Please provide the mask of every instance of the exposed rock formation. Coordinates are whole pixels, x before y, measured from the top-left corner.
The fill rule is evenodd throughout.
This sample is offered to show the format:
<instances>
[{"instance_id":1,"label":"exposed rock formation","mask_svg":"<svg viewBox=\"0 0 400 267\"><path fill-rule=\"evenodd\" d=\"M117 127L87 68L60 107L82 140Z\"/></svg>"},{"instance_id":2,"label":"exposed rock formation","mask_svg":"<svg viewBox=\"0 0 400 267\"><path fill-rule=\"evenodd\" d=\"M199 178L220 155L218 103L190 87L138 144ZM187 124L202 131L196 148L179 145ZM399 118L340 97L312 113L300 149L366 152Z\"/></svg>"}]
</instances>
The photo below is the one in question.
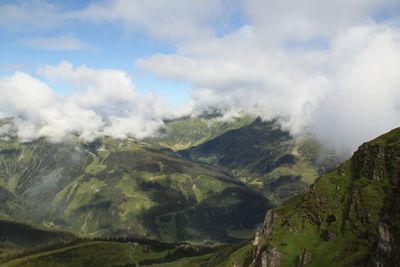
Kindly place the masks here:
<instances>
[{"instance_id":1,"label":"exposed rock formation","mask_svg":"<svg viewBox=\"0 0 400 267\"><path fill-rule=\"evenodd\" d=\"M297 263L296 267L303 267L305 266L311 261L312 257L311 251L307 249L304 249L303 252L299 258L298 262Z\"/></svg>"},{"instance_id":2,"label":"exposed rock formation","mask_svg":"<svg viewBox=\"0 0 400 267\"><path fill-rule=\"evenodd\" d=\"M400 266L400 127L376 139L362 145L354 154L352 158L344 163L336 170L318 179L307 192L286 202L280 207L267 213L262 230L258 233L255 241L254 266L270 267L295 265L296 267L311 266L370 266L385 267Z\"/></svg>"},{"instance_id":3,"label":"exposed rock formation","mask_svg":"<svg viewBox=\"0 0 400 267\"><path fill-rule=\"evenodd\" d=\"M260 265L263 267L272 267L279 266L280 260L280 253L275 249L268 246L267 244L270 236L273 232L274 223L276 219L277 214L276 214L275 210L269 210L266 215L263 226L262 230L257 232L255 240L253 244L256 248L254 255L254 265Z\"/></svg>"}]
</instances>

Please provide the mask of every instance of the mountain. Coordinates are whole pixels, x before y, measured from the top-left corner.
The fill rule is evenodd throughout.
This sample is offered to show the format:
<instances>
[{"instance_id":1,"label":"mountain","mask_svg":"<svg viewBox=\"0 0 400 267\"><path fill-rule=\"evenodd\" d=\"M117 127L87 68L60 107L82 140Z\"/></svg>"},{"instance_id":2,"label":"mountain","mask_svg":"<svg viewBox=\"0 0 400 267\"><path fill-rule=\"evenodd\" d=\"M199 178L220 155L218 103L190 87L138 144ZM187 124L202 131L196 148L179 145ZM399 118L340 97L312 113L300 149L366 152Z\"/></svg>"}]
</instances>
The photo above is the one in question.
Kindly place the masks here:
<instances>
[{"instance_id":1,"label":"mountain","mask_svg":"<svg viewBox=\"0 0 400 267\"><path fill-rule=\"evenodd\" d=\"M85 267L118 267L122 266L183 267L189 266L198 267L210 266L217 267L225 267L232 266L227 258L228 253L236 249L239 245L228 245L215 247L200 245L193 245L186 243L177 243L179 244L144 241L142 242L132 242L121 240L95 240L91 241L82 241L72 244L42 251L14 259L2 265L5 267L43 267L62 266Z\"/></svg>"},{"instance_id":2,"label":"mountain","mask_svg":"<svg viewBox=\"0 0 400 267\"><path fill-rule=\"evenodd\" d=\"M0 142L0 199L3 203L0 208L0 218L28 221L53 227L60 227L80 234L94 236L122 236L141 235L166 241L187 240L212 240L229 242L250 232L262 221L263 214L272 205L263 195L220 168L203 163L183 158L169 149L131 139L119 140L107 137L87 143L74 139L60 143L51 143L43 139L23 143L14 137Z\"/></svg>"},{"instance_id":3,"label":"mountain","mask_svg":"<svg viewBox=\"0 0 400 267\"><path fill-rule=\"evenodd\" d=\"M38 267L56 266L95 267L145 266L182 267L190 266L197 267L211 266L216 267L227 267L240 262L247 263L247 261L241 261L242 256L251 253L251 246L248 241L235 244L213 246L201 244L193 244L185 242L177 243L167 243L154 240L127 238L111 238L103 239L99 238L89 239L76 238L71 241L64 237L57 239L57 236L51 236L57 232L34 228L30 226L22 224L14 224L18 226L14 230L23 229L18 236L18 240L11 240L14 242L21 240L24 245L24 250L17 250L16 242L10 247L10 238L6 243L7 247L7 257L0 258L0 265L6 267L19 267L23 266ZM7 227L0 229L0 236L11 229ZM7 233L8 236L13 235L13 230L12 233ZM38 239L30 239L35 236ZM5 242L0 242L2 246ZM6 261L2 265L2 260Z\"/></svg>"},{"instance_id":4,"label":"mountain","mask_svg":"<svg viewBox=\"0 0 400 267\"><path fill-rule=\"evenodd\" d=\"M254 118L247 116L243 116L231 119L232 120L223 120L221 115L217 113L213 113L211 114L206 114L196 117L185 117L173 120L166 121L165 125L159 129L155 135L144 140L146 142L169 148L175 151L186 149L203 143L216 137L230 130L243 127L253 122Z\"/></svg>"},{"instance_id":5,"label":"mountain","mask_svg":"<svg viewBox=\"0 0 400 267\"><path fill-rule=\"evenodd\" d=\"M311 139L296 140L287 132L282 130L276 121L265 122L251 117L241 117L228 121L222 120L218 113L194 118L183 118L166 122L164 128L153 137L140 141L128 138L120 140L106 136L87 143L74 137L59 143L52 143L43 138L29 142L22 142L12 135L4 136L0 138L0 201L0 218L15 219L69 230L79 234L98 236L142 235L166 241L189 240L213 240L227 242L251 237L254 228L260 223L266 210L292 196L303 192L318 175L319 166L316 159L319 152L317 144ZM13 123L9 120L0 120L2 125ZM177 147L189 147L184 150L174 151Z\"/></svg>"},{"instance_id":6,"label":"mountain","mask_svg":"<svg viewBox=\"0 0 400 267\"><path fill-rule=\"evenodd\" d=\"M321 150L318 144L310 137L296 139L280 127L278 120L264 121L258 118L251 123L242 127L227 131L214 138L179 152L184 157L218 166L237 177L243 182L264 192L268 198L280 203L292 196L301 193L317 178L319 173L324 173L325 169L336 165L335 159L329 156L324 159L319 157Z\"/></svg>"},{"instance_id":7,"label":"mountain","mask_svg":"<svg viewBox=\"0 0 400 267\"><path fill-rule=\"evenodd\" d=\"M167 266L182 267L190 265L195 267L210 266L232 266L232 262L236 261L251 252L251 247L248 241L232 244L219 245L201 244L196 244L185 242L174 243L135 237L83 238L67 232L54 230L40 226L36 226L4 220L0 220L0 265L10 267L32 266L42 267L51 266L98 267L103 266L107 267L114 266ZM244 250L242 245L246 245ZM240 253L235 252L240 249Z\"/></svg>"},{"instance_id":8,"label":"mountain","mask_svg":"<svg viewBox=\"0 0 400 267\"><path fill-rule=\"evenodd\" d=\"M63 229L72 232L81 237L76 243L42 251L19 260L12 266L31 264L38 266L67 265L72 257L75 266L100 266L99 262L110 265L132 265L132 246L126 241L138 236L143 240L154 239L161 243L170 242L189 241L209 244L230 243L224 246L210 249L191 243L186 250L178 247L158 249L141 244L141 254L137 256L142 265L155 264L162 266L227 266L251 263L252 246L249 242L232 244L253 237L255 228L261 223L266 211L294 195L304 192L320 173L336 163L329 157L321 157L321 148L312 137L295 138L281 128L276 120L264 122L256 118L244 117L225 122L220 116L209 115L196 118L183 118L166 122L165 126L154 136L140 141L132 138L118 139L105 136L87 143L75 137L54 144L43 138L28 142L22 142L13 134L0 137L0 219L23 221L53 229ZM109 258L97 255L108 250L121 252L112 254ZM12 124L12 120L0 120L3 125ZM84 258L90 254L90 260Z\"/></svg>"},{"instance_id":9,"label":"mountain","mask_svg":"<svg viewBox=\"0 0 400 267\"><path fill-rule=\"evenodd\" d=\"M34 227L26 224L3 220L0 220L0 264L9 260L15 257L33 253L33 252L48 249L57 245L65 245L77 239L77 237L69 232L57 231Z\"/></svg>"},{"instance_id":10,"label":"mountain","mask_svg":"<svg viewBox=\"0 0 400 267\"><path fill-rule=\"evenodd\" d=\"M400 127L369 142L362 145L349 160L345 162L332 172L319 178L306 193L292 198L279 207L268 211L264 223L262 231L257 234L255 241L255 251L254 258L255 266L395 266L399 266L400 258L400 195Z\"/></svg>"},{"instance_id":11,"label":"mountain","mask_svg":"<svg viewBox=\"0 0 400 267\"><path fill-rule=\"evenodd\" d=\"M157 240L138 238L117 237L113 238L95 238L91 239L79 237L68 232L58 231L47 229L43 227L33 226L26 224L0 220L0 262L1 266L36 266L40 267L49 266L82 266L86 267L91 266L95 267L104 266L152 266L156 265L165 266L186 266L187 262L192 262L197 267L206 262L215 261L216 255L221 254L221 251L227 251L232 245L217 246L192 244L186 242L174 243L161 242Z\"/></svg>"}]
</instances>

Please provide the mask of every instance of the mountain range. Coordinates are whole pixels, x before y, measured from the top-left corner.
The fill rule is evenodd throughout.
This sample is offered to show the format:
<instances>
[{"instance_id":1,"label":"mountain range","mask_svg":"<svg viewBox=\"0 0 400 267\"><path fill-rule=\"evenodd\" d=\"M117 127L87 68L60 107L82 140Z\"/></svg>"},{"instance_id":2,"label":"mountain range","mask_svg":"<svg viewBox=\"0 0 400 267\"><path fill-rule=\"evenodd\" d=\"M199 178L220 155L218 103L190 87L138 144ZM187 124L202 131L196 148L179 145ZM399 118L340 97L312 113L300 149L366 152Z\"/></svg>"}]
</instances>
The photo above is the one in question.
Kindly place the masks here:
<instances>
[{"instance_id":1,"label":"mountain range","mask_svg":"<svg viewBox=\"0 0 400 267\"><path fill-rule=\"evenodd\" d=\"M55 144L43 138L29 142L22 142L14 135L3 137L0 143L0 223L5 226L0 229L2 260L8 266L23 266L28 263L34 266L51 266L55 263L65 266L103 266L143 266L296 266L397 266L399 200L396 193L400 130L395 130L361 146L350 159L340 164L337 156L324 150L311 136L294 137L280 127L278 120L266 121L245 116L227 121L217 115L170 120L153 137L142 140L101 137L88 143L74 138ZM33 243L31 236L42 236ZM3 120L2 124L12 124L12 120ZM111 256L104 256L106 250Z\"/></svg>"}]
</instances>

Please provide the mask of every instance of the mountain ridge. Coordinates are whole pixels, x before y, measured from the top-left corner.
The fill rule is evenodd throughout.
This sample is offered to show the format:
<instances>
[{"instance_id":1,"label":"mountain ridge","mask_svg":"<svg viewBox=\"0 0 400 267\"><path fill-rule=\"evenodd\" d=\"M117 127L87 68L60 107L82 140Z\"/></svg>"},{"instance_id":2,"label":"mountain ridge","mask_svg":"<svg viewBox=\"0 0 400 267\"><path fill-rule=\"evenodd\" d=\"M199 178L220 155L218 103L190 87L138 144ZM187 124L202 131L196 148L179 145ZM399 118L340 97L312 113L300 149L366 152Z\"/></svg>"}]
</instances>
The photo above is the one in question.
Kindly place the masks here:
<instances>
[{"instance_id":1,"label":"mountain ridge","mask_svg":"<svg viewBox=\"0 0 400 267\"><path fill-rule=\"evenodd\" d=\"M15 138L0 142L0 197L6 204L0 208L0 217L26 220L47 225L54 225L85 235L116 236L142 233L165 241L186 240L204 240L233 241L242 228L252 229L262 220L262 216L266 209L272 206L266 198L224 170L212 165L183 158L170 149L131 139L118 140L108 137L101 138L88 143L73 140L61 143L51 143L42 138L31 142L21 143Z\"/></svg>"},{"instance_id":2,"label":"mountain ridge","mask_svg":"<svg viewBox=\"0 0 400 267\"><path fill-rule=\"evenodd\" d=\"M334 171L317 179L307 192L289 200L279 207L268 211L264 221L263 229L256 235L254 261L255 266L322 266L377 266L398 266L400 258L397 252L400 247L399 237L400 213L399 207L400 200L398 192L400 180L400 127L361 145L351 158Z\"/></svg>"}]
</instances>

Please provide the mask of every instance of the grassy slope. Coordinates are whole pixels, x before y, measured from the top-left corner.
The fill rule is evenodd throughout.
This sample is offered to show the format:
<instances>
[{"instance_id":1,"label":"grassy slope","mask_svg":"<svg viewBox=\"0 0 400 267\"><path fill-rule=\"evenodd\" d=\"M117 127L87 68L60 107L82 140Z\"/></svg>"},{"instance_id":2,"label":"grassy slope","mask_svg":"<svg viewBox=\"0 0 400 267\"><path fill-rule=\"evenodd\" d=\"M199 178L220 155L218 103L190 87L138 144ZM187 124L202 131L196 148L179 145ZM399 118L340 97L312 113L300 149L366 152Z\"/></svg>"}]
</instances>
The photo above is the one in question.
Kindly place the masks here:
<instances>
[{"instance_id":1,"label":"grassy slope","mask_svg":"<svg viewBox=\"0 0 400 267\"><path fill-rule=\"evenodd\" d=\"M263 197L220 169L209 165L184 159L178 156L171 150L158 148L132 140L117 140L110 138L103 138L89 144L82 144L76 141L60 144L52 144L40 139L31 143L20 143L14 140L0 142L0 198L5 199L6 204L0 210L0 216L12 218L29 220L39 223L62 226L79 233L97 236L146 235L168 241L183 240L203 240L207 239L229 241L228 231L254 227L261 219L269 204ZM24 210L28 211L25 217Z\"/></svg>"},{"instance_id":2,"label":"grassy slope","mask_svg":"<svg viewBox=\"0 0 400 267\"><path fill-rule=\"evenodd\" d=\"M363 145L350 160L345 162L337 170L318 179L308 192L301 196L296 197L286 202L280 207L276 209L276 217L273 227L273 233L266 242L268 247L277 249L281 255L281 266L295 266L305 250L312 256L305 266L335 266L374 265L381 252L377 249L380 238L378 226L383 229L387 227L393 252L398 248L399 218L399 208L395 203L399 203L399 195L395 186L398 182L400 146L400 128ZM381 262L387 261L387 266L391 266L398 261L398 255L384 253Z\"/></svg>"},{"instance_id":3,"label":"grassy slope","mask_svg":"<svg viewBox=\"0 0 400 267\"><path fill-rule=\"evenodd\" d=\"M76 236L68 232L58 231L41 228L33 227L29 225L5 220L0 220L0 263L5 261L18 255L28 254L35 251L47 249L54 246L68 243L77 239Z\"/></svg>"},{"instance_id":4,"label":"grassy slope","mask_svg":"<svg viewBox=\"0 0 400 267\"><path fill-rule=\"evenodd\" d=\"M306 138L295 140L288 132L282 131L276 121L262 122L259 118L251 123L241 128L228 131L208 141L185 150L180 151L181 154L189 158L205 162L219 166L236 176L245 183L264 192L271 199L275 200L279 203L296 194L303 192L318 176L318 168L315 163L319 150L318 145L310 138Z\"/></svg>"},{"instance_id":5,"label":"grassy slope","mask_svg":"<svg viewBox=\"0 0 400 267\"><path fill-rule=\"evenodd\" d=\"M124 238L103 239L97 238L92 240L82 239L68 232L51 230L41 227L34 227L26 224L0 220L0 266L36 266L40 267L53 266L155 266L184 266L188 263L193 263L192 266L217 266L213 263L221 262L221 256L227 256L230 251L234 251L238 246L234 245L215 246L186 243L167 243L149 239L135 238L128 239Z\"/></svg>"},{"instance_id":6,"label":"grassy slope","mask_svg":"<svg viewBox=\"0 0 400 267\"><path fill-rule=\"evenodd\" d=\"M25 213L26 213L26 210L19 198L9 191L7 189L0 187L0 219L15 218L23 218Z\"/></svg>"},{"instance_id":7,"label":"grassy slope","mask_svg":"<svg viewBox=\"0 0 400 267\"><path fill-rule=\"evenodd\" d=\"M76 267L83 266L87 267L94 266L145 266L182 267L186 266L201 267L207 266L220 267L224 267L233 266L234 263L239 264L245 264L251 260L251 247L248 242L239 244L212 248L203 248L194 246L160 247L135 243L127 243L104 241L85 241L72 245L37 253L10 261L0 266L8 267L21 266L45 267L48 266L72 266Z\"/></svg>"},{"instance_id":8,"label":"grassy slope","mask_svg":"<svg viewBox=\"0 0 400 267\"><path fill-rule=\"evenodd\" d=\"M211 118L198 117L190 118L183 118L167 122L164 127L160 129L156 136L152 138L148 138L146 141L150 143L157 144L171 149L176 151L189 148L190 147L198 145L207 141L230 130L240 128L249 124L254 120L250 117L243 116L243 117L236 118L229 121L222 121L219 117Z\"/></svg>"},{"instance_id":9,"label":"grassy slope","mask_svg":"<svg viewBox=\"0 0 400 267\"><path fill-rule=\"evenodd\" d=\"M6 266L36 266L40 267L53 266L105 266L122 266L127 265L134 266L145 260L153 260L160 259L166 256L170 250L167 249L158 251L153 249L149 246L145 245L123 243L115 242L92 241L87 242L82 242L78 244L44 252L33 254L29 256L14 260L3 265Z\"/></svg>"}]
</instances>

